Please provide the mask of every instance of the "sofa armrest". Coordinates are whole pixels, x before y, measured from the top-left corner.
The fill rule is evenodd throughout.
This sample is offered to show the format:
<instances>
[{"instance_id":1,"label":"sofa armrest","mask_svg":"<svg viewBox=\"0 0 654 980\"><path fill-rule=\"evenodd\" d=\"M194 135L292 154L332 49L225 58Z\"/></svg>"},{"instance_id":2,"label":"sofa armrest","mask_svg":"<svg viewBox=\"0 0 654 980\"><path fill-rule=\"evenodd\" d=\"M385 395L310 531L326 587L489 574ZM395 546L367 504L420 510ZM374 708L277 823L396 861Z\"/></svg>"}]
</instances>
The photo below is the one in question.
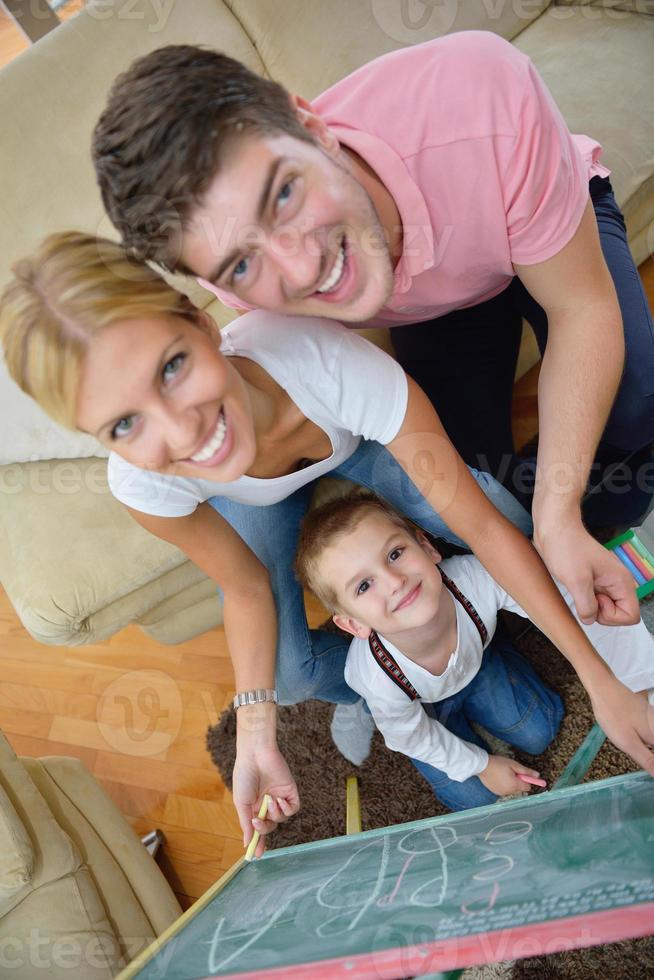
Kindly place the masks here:
<instances>
[{"instance_id":1,"label":"sofa armrest","mask_svg":"<svg viewBox=\"0 0 654 980\"><path fill-rule=\"evenodd\" d=\"M34 868L34 852L26 830L16 811L7 793L0 783L0 895L12 895L31 881Z\"/></svg>"},{"instance_id":2,"label":"sofa armrest","mask_svg":"<svg viewBox=\"0 0 654 980\"><path fill-rule=\"evenodd\" d=\"M95 887L102 900L108 917L129 961L181 915L181 908L162 872L118 808L81 761L73 758L51 756L38 759L21 759L55 817L58 824L74 842L92 876Z\"/></svg>"}]
</instances>

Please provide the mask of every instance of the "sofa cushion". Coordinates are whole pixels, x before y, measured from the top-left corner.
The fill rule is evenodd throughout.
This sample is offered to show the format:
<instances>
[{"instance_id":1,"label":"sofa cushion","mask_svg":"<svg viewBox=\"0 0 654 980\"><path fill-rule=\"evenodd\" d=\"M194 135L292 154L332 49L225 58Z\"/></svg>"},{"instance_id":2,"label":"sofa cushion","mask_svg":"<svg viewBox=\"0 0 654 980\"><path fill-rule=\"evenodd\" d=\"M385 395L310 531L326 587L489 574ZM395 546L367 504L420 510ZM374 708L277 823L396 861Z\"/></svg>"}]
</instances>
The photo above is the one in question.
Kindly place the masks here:
<instances>
[{"instance_id":1,"label":"sofa cushion","mask_svg":"<svg viewBox=\"0 0 654 980\"><path fill-rule=\"evenodd\" d=\"M20 848L33 854L34 873L17 894L9 895L0 889L0 942L2 973L20 980L33 980L42 976L51 980L108 980L180 915L181 910L164 876L118 809L79 760L59 757L17 759L7 739L0 732L0 821L10 802L14 819L26 834ZM0 862L4 857L4 840L0 838Z\"/></svg>"},{"instance_id":2,"label":"sofa cushion","mask_svg":"<svg viewBox=\"0 0 654 980\"><path fill-rule=\"evenodd\" d=\"M127 964L88 870L81 867L75 872L46 883L29 894L0 920L0 942L2 947L4 976L17 980L73 980L110 980Z\"/></svg>"},{"instance_id":3,"label":"sofa cushion","mask_svg":"<svg viewBox=\"0 0 654 980\"><path fill-rule=\"evenodd\" d=\"M31 881L34 863L34 855L28 835L5 789L0 784L0 893L11 894Z\"/></svg>"},{"instance_id":4,"label":"sofa cushion","mask_svg":"<svg viewBox=\"0 0 654 980\"><path fill-rule=\"evenodd\" d=\"M156 641L167 644L177 644L221 625L223 620L222 605L215 582L207 577L202 580L183 588L140 616L137 621L142 630Z\"/></svg>"},{"instance_id":5,"label":"sofa cushion","mask_svg":"<svg viewBox=\"0 0 654 980\"><path fill-rule=\"evenodd\" d=\"M620 18L619 14L623 11L645 14L652 14L652 0L556 0L558 5L569 6L574 5L589 8L593 7L609 9L615 12L614 20L618 21ZM595 16L594 11L588 11L587 15L590 19Z\"/></svg>"},{"instance_id":6,"label":"sofa cushion","mask_svg":"<svg viewBox=\"0 0 654 980\"><path fill-rule=\"evenodd\" d=\"M147 532L131 518L126 509L110 495L106 480L106 461L89 459L43 463L21 464L0 468L0 490L6 503L0 511L0 580L28 631L41 642L73 645L105 638L184 589L205 581L205 576L182 552ZM215 595L216 616L219 620L220 599ZM205 598L214 588L207 584Z\"/></svg>"},{"instance_id":7,"label":"sofa cushion","mask_svg":"<svg viewBox=\"0 0 654 980\"><path fill-rule=\"evenodd\" d=\"M533 60L550 89L572 131L589 134L604 146L603 162L612 170L611 181L626 219L632 251L638 264L654 250L654 101L651 96L654 66L654 17L600 8L554 6L522 32L513 43Z\"/></svg>"},{"instance_id":8,"label":"sofa cushion","mask_svg":"<svg viewBox=\"0 0 654 980\"><path fill-rule=\"evenodd\" d=\"M2 433L0 440L0 464L29 461L107 455L105 451L93 437L67 430L51 420L33 400L23 393L8 375L4 361L0 356L0 416L3 420Z\"/></svg>"},{"instance_id":9,"label":"sofa cushion","mask_svg":"<svg viewBox=\"0 0 654 980\"><path fill-rule=\"evenodd\" d=\"M78 759L51 756L36 760L22 759L60 825L75 842L93 878L115 932L130 959L181 916L181 908L162 872L118 808L99 783Z\"/></svg>"},{"instance_id":10,"label":"sofa cushion","mask_svg":"<svg viewBox=\"0 0 654 980\"><path fill-rule=\"evenodd\" d=\"M81 858L71 839L60 828L44 800L4 735L0 732L0 782L24 829L33 851L33 869L29 880L13 892L0 891L0 917L6 915L10 910L24 902L31 892L46 884L75 873L81 867Z\"/></svg>"},{"instance_id":11,"label":"sofa cushion","mask_svg":"<svg viewBox=\"0 0 654 980\"><path fill-rule=\"evenodd\" d=\"M311 98L372 59L403 46L416 44L455 31L476 29L491 30L511 41L548 7L549 0L528 0L511 3L490 3L486 0L446 0L436 3L400 2L396 0L371 0L353 5L350 0L331 0L327 3L292 0L226 0L226 5L232 10L253 40L269 75L286 86L291 92ZM329 38L329 43L321 43L322 38Z\"/></svg>"}]
</instances>

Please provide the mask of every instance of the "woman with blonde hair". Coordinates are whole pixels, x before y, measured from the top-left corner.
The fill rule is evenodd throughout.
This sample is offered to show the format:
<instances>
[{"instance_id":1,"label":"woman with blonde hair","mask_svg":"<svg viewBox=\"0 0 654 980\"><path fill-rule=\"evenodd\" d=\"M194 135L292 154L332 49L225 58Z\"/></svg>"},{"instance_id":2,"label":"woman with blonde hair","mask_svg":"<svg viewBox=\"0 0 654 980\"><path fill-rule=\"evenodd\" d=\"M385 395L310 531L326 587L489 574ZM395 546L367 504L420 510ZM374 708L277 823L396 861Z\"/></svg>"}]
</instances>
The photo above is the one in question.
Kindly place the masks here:
<instances>
[{"instance_id":1,"label":"woman with blonde hair","mask_svg":"<svg viewBox=\"0 0 654 980\"><path fill-rule=\"evenodd\" d=\"M429 400L391 357L336 322L255 311L238 318L219 334L212 320L147 266L136 263L117 244L73 232L50 236L31 256L18 263L1 303L0 332L8 368L18 385L61 424L93 434L109 451L109 488L144 528L179 547L218 584L223 594L225 630L236 677L237 751L233 783L235 801L246 844L255 828L264 834L299 808L296 784L275 742L276 701L293 703L310 697L352 706L358 697L344 682L345 638L307 627L302 594L292 572L297 535L317 477L328 474L371 488L426 531L472 549L487 568L574 665L590 695L596 715L609 737L654 775L646 701L626 689L601 660L574 619L525 533L530 519L509 493L488 475L468 469L453 448ZM273 797L267 821L258 821L253 815L266 791ZM335 733L354 754L355 730Z\"/></svg>"}]
</instances>

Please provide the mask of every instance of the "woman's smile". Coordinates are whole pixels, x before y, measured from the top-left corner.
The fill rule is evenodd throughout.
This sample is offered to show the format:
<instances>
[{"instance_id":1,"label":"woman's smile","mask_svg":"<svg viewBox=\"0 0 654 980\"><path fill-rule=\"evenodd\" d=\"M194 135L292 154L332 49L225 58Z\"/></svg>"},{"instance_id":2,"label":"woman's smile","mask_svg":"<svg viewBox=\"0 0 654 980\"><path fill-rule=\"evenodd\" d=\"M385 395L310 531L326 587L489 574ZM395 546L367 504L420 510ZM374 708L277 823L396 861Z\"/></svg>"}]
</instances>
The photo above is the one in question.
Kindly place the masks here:
<instances>
[{"instance_id":1,"label":"woman's smile","mask_svg":"<svg viewBox=\"0 0 654 980\"><path fill-rule=\"evenodd\" d=\"M118 322L102 329L90 344L85 357L77 415L79 426L99 437L103 444L136 466L158 472L230 482L240 478L251 467L256 454L256 435L249 388L234 364L220 352L215 334L184 317L163 315Z\"/></svg>"},{"instance_id":2,"label":"woman's smile","mask_svg":"<svg viewBox=\"0 0 654 980\"><path fill-rule=\"evenodd\" d=\"M209 467L218 465L229 452L233 439L232 430L228 426L223 405L220 410L217 421L210 433L205 438L199 449L185 460L196 464Z\"/></svg>"}]
</instances>

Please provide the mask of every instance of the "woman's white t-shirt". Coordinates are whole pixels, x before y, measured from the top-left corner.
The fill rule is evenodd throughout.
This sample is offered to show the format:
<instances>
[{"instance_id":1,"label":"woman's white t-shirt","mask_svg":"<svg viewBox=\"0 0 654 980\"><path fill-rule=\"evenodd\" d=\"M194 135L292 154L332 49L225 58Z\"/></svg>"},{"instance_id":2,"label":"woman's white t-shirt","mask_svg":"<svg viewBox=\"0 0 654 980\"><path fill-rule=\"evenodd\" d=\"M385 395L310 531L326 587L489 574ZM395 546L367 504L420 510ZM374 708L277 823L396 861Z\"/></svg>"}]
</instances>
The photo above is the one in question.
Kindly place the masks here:
<instances>
[{"instance_id":1,"label":"woman's white t-shirt","mask_svg":"<svg viewBox=\"0 0 654 980\"><path fill-rule=\"evenodd\" d=\"M186 516L211 497L220 496L256 506L273 504L287 497L300 487L329 472L353 454L362 438L386 445L395 438L403 423L407 407L408 387L405 373L393 358L359 335L332 320L301 317L289 317L257 310L240 317L221 331L221 350L224 355L244 357L256 362L283 388L305 416L325 432L331 441L332 452L329 457L284 476L268 479L243 476L229 483L220 483L205 479L162 474L137 467L114 452L108 458L108 480L111 493L130 508L149 514L167 517Z\"/></svg>"}]
</instances>

